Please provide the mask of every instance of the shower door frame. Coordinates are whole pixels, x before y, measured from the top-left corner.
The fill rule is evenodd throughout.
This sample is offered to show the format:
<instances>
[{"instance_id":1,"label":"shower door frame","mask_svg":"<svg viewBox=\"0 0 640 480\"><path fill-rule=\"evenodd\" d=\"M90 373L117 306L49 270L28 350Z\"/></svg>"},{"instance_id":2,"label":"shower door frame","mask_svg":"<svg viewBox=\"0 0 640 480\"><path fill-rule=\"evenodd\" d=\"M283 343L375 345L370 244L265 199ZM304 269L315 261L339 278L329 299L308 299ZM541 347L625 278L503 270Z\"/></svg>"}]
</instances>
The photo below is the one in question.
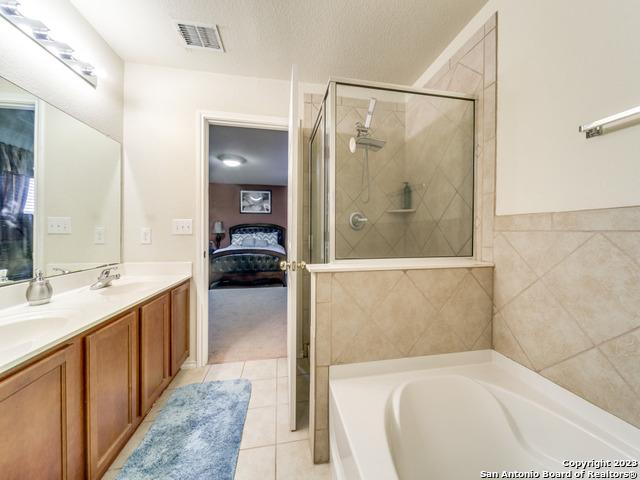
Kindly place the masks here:
<instances>
[{"instance_id":1,"label":"shower door frame","mask_svg":"<svg viewBox=\"0 0 640 480\"><path fill-rule=\"evenodd\" d=\"M480 176L478 171L476 127L477 95L451 91L433 90L381 82L352 79L341 77L330 77L324 98L325 118L325 128L329 138L329 178L328 187L329 191L327 208L329 209L329 253L328 264L347 266L361 264L371 267L373 263L390 267L403 264L427 263L432 260L438 258L454 259L461 258L470 258L478 260L480 258L482 238L479 234L480 226L478 219L480 208L480 200L477 187L477 180ZM335 209L336 175L336 157L337 153L336 140L337 85L377 89L408 94L424 95L459 100L471 101L473 105L473 190L472 222L472 255L468 257L399 257L356 259L336 259L336 213Z\"/></svg>"}]
</instances>

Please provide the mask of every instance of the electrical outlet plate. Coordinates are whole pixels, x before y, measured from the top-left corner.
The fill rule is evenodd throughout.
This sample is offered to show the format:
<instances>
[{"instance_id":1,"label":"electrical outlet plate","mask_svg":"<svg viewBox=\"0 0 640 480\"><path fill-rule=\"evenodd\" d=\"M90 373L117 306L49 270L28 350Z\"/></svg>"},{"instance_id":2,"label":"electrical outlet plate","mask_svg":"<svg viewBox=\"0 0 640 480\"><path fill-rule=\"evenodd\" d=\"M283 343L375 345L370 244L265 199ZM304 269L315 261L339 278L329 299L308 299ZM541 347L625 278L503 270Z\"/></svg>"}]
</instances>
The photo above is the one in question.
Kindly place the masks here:
<instances>
[{"instance_id":1,"label":"electrical outlet plate","mask_svg":"<svg viewBox=\"0 0 640 480\"><path fill-rule=\"evenodd\" d=\"M192 219L172 219L172 235L192 235Z\"/></svg>"},{"instance_id":2,"label":"electrical outlet plate","mask_svg":"<svg viewBox=\"0 0 640 480\"><path fill-rule=\"evenodd\" d=\"M141 244L146 245L148 245L152 243L152 232L151 228L147 227L142 227L141 230L140 234L141 234L140 240Z\"/></svg>"},{"instance_id":3,"label":"electrical outlet plate","mask_svg":"<svg viewBox=\"0 0 640 480\"><path fill-rule=\"evenodd\" d=\"M71 217L47 217L47 233L50 234L64 235L68 235L72 233Z\"/></svg>"}]
</instances>

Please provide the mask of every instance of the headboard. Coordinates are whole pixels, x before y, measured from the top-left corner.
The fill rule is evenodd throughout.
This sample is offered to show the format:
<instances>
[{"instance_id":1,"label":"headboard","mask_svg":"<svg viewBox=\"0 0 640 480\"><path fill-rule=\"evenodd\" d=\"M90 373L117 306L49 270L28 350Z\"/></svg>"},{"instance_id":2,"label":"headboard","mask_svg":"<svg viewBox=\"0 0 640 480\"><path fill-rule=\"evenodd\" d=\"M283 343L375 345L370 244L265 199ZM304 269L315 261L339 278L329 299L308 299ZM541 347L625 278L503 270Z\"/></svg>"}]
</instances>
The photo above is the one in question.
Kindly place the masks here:
<instances>
[{"instance_id":1,"label":"headboard","mask_svg":"<svg viewBox=\"0 0 640 480\"><path fill-rule=\"evenodd\" d=\"M240 224L230 227L229 230L230 239L233 234L247 234L263 232L266 233L276 232L278 235L278 243L286 248L285 241L285 228L279 225L263 223L256 223L254 224Z\"/></svg>"}]
</instances>

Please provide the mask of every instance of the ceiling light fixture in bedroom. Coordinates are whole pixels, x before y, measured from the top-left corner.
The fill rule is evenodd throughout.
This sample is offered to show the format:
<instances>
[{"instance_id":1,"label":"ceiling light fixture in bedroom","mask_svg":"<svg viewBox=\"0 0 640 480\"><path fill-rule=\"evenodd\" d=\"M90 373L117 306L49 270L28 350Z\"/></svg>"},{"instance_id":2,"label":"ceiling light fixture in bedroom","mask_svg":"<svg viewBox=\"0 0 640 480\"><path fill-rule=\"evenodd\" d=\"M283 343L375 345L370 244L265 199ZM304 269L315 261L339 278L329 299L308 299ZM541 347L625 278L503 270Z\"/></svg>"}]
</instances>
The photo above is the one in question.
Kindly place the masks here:
<instances>
[{"instance_id":1,"label":"ceiling light fixture in bedroom","mask_svg":"<svg viewBox=\"0 0 640 480\"><path fill-rule=\"evenodd\" d=\"M239 155L222 153L216 157L226 166L234 168L238 167L247 162L246 158Z\"/></svg>"}]
</instances>

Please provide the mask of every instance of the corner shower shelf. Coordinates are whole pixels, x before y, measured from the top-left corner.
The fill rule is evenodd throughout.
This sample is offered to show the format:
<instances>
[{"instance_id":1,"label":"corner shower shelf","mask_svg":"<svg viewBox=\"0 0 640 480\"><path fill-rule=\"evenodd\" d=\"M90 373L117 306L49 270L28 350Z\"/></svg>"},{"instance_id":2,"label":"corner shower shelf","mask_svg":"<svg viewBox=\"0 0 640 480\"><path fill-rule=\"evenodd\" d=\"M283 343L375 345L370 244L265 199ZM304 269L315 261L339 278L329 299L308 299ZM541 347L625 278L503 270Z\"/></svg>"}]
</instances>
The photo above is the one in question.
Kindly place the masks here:
<instances>
[{"instance_id":1,"label":"corner shower shelf","mask_svg":"<svg viewBox=\"0 0 640 480\"><path fill-rule=\"evenodd\" d=\"M414 209L399 209L387 210L387 213L391 213L394 214L399 213L397 214L406 213L412 213L416 212L416 211L415 207Z\"/></svg>"}]
</instances>

